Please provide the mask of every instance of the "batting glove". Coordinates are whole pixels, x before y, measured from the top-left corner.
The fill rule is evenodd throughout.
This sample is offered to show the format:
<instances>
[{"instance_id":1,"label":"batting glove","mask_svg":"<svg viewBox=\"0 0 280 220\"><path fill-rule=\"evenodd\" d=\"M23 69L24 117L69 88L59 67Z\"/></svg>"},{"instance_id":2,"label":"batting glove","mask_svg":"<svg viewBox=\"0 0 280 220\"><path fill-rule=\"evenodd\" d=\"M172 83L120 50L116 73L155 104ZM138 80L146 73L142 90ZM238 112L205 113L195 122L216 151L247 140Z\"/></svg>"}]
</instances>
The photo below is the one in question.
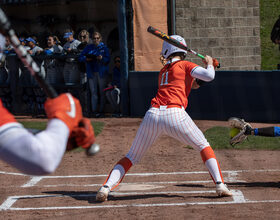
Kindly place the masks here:
<instances>
[{"instance_id":1,"label":"batting glove","mask_svg":"<svg viewBox=\"0 0 280 220\"><path fill-rule=\"evenodd\" d=\"M90 147L95 141L95 136L93 128L91 124L91 121L87 118L83 118L79 123L79 125L73 129L73 130L69 138L67 146L67 150L71 150L78 147L81 147L86 149Z\"/></svg>"},{"instance_id":2,"label":"batting glove","mask_svg":"<svg viewBox=\"0 0 280 220\"><path fill-rule=\"evenodd\" d=\"M75 98L69 93L64 93L66 94L62 94L57 97L53 99L47 99L44 106L45 106L45 109L48 119L57 118L61 120L67 125L69 129L69 133L71 134L74 128L78 126L78 124L82 118L82 109L79 100Z\"/></svg>"}]
</instances>

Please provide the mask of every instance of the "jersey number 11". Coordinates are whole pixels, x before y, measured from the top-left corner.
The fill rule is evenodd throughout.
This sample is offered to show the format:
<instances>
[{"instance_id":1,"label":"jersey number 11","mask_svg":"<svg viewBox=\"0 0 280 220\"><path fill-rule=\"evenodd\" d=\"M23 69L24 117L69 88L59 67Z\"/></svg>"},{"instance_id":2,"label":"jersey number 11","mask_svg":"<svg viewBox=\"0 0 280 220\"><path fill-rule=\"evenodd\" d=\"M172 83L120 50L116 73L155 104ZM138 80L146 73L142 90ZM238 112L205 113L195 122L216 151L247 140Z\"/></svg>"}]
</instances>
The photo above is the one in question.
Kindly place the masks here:
<instances>
[{"instance_id":1,"label":"jersey number 11","mask_svg":"<svg viewBox=\"0 0 280 220\"><path fill-rule=\"evenodd\" d=\"M166 73L165 71L162 75L161 80L161 85L160 83L161 87L163 85L167 85L168 83L168 70Z\"/></svg>"}]
</instances>

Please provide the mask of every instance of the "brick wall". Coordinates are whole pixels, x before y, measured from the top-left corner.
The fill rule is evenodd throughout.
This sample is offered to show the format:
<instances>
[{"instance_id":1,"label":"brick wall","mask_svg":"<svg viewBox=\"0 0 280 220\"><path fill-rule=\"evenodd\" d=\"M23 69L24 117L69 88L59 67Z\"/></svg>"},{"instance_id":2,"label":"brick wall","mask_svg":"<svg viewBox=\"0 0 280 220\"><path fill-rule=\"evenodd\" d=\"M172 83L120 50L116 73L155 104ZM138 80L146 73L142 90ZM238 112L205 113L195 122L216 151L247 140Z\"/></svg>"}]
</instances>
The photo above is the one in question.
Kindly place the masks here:
<instances>
[{"instance_id":1,"label":"brick wall","mask_svg":"<svg viewBox=\"0 0 280 220\"><path fill-rule=\"evenodd\" d=\"M184 37L189 47L194 50L204 55L207 54L211 55L219 60L222 66L219 70L260 70L261 66L260 32L259 0L176 0L176 33ZM189 55L190 60L201 65L201 61L193 55Z\"/></svg>"}]
</instances>

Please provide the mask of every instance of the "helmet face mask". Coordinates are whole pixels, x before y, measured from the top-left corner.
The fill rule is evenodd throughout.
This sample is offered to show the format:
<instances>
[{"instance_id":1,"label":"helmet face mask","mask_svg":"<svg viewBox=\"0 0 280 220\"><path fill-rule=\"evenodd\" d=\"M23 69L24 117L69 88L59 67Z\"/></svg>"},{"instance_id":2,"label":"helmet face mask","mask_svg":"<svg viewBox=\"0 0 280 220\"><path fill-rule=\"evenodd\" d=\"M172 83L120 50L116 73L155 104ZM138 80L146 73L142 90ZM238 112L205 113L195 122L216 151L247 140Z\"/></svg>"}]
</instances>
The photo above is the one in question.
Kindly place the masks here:
<instances>
[{"instance_id":1,"label":"helmet face mask","mask_svg":"<svg viewBox=\"0 0 280 220\"><path fill-rule=\"evenodd\" d=\"M187 51L184 50L172 45L165 41L164 40L162 47L161 55L166 59L171 55L175 53L181 52L185 54L187 54ZM175 39L179 41L185 45L187 46L186 42L185 42L184 38L178 35L171 35L170 37Z\"/></svg>"}]
</instances>

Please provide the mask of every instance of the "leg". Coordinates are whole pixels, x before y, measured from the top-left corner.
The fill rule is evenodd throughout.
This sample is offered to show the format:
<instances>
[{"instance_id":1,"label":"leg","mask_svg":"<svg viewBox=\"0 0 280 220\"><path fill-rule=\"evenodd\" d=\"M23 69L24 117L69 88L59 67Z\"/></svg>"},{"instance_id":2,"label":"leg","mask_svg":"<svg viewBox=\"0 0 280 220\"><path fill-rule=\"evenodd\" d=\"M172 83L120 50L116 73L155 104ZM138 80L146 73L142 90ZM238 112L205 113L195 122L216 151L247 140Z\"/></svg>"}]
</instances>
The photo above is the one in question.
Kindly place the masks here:
<instances>
[{"instance_id":1,"label":"leg","mask_svg":"<svg viewBox=\"0 0 280 220\"><path fill-rule=\"evenodd\" d=\"M172 114L167 114L166 119L165 125L166 133L186 144L191 146L199 151L201 155L202 159L206 166L215 184L222 183L224 182L221 172L220 167L216 158L214 152L209 144L205 138L203 134L186 112L182 109L176 108L166 109ZM229 190L226 191L230 192Z\"/></svg>"},{"instance_id":2,"label":"leg","mask_svg":"<svg viewBox=\"0 0 280 220\"><path fill-rule=\"evenodd\" d=\"M120 90L117 88L116 88L111 91L111 95L113 103L114 109L115 112L119 112L120 96Z\"/></svg>"},{"instance_id":3,"label":"leg","mask_svg":"<svg viewBox=\"0 0 280 220\"><path fill-rule=\"evenodd\" d=\"M104 90L106 86L106 80L105 78L101 78L98 73L98 82L99 86L100 100L100 105L99 112L102 113L103 113L105 105L105 94Z\"/></svg>"},{"instance_id":4,"label":"leg","mask_svg":"<svg viewBox=\"0 0 280 220\"><path fill-rule=\"evenodd\" d=\"M75 84L79 84L80 82L80 76L81 74L79 70L78 65L77 63L71 63L71 71L69 75L69 79L70 83Z\"/></svg>"},{"instance_id":5,"label":"leg","mask_svg":"<svg viewBox=\"0 0 280 220\"><path fill-rule=\"evenodd\" d=\"M91 102L91 106L92 112L96 112L97 110L97 104L98 100L97 91L97 84L96 73L95 75L94 73L93 78L89 78L88 80L90 92Z\"/></svg>"},{"instance_id":6,"label":"leg","mask_svg":"<svg viewBox=\"0 0 280 220\"><path fill-rule=\"evenodd\" d=\"M114 109L114 104L112 96L112 91L106 91L106 93L105 93L108 100L114 111L115 107Z\"/></svg>"},{"instance_id":7,"label":"leg","mask_svg":"<svg viewBox=\"0 0 280 220\"><path fill-rule=\"evenodd\" d=\"M71 65L70 64L66 62L63 69L63 75L65 84L69 83L70 82L69 75L70 77Z\"/></svg>"},{"instance_id":8,"label":"leg","mask_svg":"<svg viewBox=\"0 0 280 220\"><path fill-rule=\"evenodd\" d=\"M113 189L118 186L131 166L139 162L149 148L154 142L159 135L161 134L161 130L158 125L158 115L153 112L150 109L146 114L138 130L135 138L128 154L115 165L113 169L110 173L109 176L102 187L98 191L96 198L97 201L103 201L107 200L108 193Z\"/></svg>"}]
</instances>

